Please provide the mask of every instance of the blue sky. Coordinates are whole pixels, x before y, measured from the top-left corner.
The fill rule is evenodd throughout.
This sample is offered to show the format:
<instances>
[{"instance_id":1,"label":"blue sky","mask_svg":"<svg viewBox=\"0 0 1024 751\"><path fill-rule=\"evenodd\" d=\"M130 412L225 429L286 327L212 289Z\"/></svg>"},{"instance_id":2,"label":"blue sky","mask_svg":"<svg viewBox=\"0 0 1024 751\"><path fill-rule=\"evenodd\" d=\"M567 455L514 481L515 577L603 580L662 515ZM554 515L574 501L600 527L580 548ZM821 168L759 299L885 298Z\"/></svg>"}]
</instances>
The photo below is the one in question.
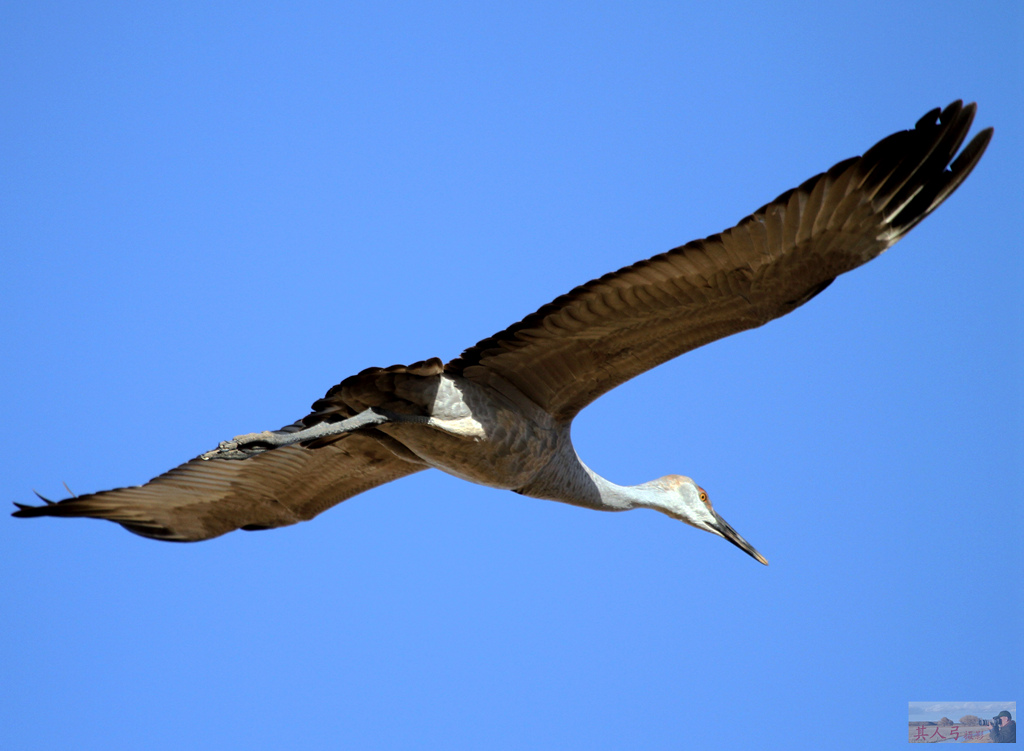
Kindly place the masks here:
<instances>
[{"instance_id":1,"label":"blue sky","mask_svg":"<svg viewBox=\"0 0 1024 751\"><path fill-rule=\"evenodd\" d=\"M864 747L858 733L825 735L823 719L859 720L902 743L908 702L921 697L1017 700L1021 678L1022 378L1022 13L1020 3L865 3L174 4L8 2L0 12L0 220L4 271L0 275L1 497L7 501L140 483L236 434L289 424L334 383L366 367L454 355L587 279L730 226L769 199L958 97L979 102L977 128L996 126L989 151L961 190L897 246L788 317L689 354L606 395L579 416L573 438L587 465L620 484L685 473L707 488L723 516L772 562L766 569L723 541L654 513L602 514L471 485L433 471L352 498L308 524L183 546L144 541L107 522L0 519L0 746L39 749L491 748L687 749Z\"/></svg>"}]
</instances>

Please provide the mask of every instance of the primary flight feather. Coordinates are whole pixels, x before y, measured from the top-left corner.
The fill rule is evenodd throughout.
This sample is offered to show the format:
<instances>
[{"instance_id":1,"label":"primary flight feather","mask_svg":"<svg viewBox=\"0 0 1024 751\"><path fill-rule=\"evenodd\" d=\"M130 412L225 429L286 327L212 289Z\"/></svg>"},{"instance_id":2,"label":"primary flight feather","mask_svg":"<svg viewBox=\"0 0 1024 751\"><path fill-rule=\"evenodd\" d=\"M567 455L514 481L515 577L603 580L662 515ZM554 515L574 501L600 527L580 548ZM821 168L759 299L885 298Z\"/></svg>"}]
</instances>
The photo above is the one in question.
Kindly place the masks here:
<instances>
[{"instance_id":1,"label":"primary flight feather","mask_svg":"<svg viewBox=\"0 0 1024 751\"><path fill-rule=\"evenodd\" d=\"M881 254L941 204L969 175L991 140L992 128L979 132L958 155L974 117L975 105L956 102L925 114L913 129L886 137L861 156L845 160L782 195L722 233L690 243L585 283L444 364L437 358L405 366L367 369L332 388L303 419L282 429L240 436L146 483L33 506L19 504L14 516L90 517L111 520L140 535L170 541L202 541L236 529L268 529L307 520L339 502L379 485L433 466L468 481L609 512L649 507L726 539L762 563L768 562L715 511L705 491L689 478L673 474L636 486L617 486L594 472L579 459L569 437L574 416L600 395L643 372L696 347L780 317L813 298L836 278Z\"/></svg>"}]
</instances>

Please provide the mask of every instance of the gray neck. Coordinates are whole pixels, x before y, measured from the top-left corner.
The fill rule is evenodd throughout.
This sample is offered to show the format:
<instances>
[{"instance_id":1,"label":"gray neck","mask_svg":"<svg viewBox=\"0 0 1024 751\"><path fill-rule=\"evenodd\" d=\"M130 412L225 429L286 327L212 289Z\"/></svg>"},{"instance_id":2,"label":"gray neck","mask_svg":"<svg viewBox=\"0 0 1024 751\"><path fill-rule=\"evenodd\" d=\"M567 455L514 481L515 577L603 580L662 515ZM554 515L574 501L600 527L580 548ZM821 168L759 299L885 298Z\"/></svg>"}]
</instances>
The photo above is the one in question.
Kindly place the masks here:
<instances>
[{"instance_id":1,"label":"gray neck","mask_svg":"<svg viewBox=\"0 0 1024 751\"><path fill-rule=\"evenodd\" d=\"M590 494L588 498L596 501L601 509L616 511L650 506L652 499L652 491L646 484L634 486L623 486L615 484L599 475L577 458L580 466L588 477Z\"/></svg>"},{"instance_id":2,"label":"gray neck","mask_svg":"<svg viewBox=\"0 0 1024 751\"><path fill-rule=\"evenodd\" d=\"M557 501L599 510L612 511L622 511L640 507L657 507L653 497L657 492L648 484L633 486L621 486L607 480L586 466L578 456L570 443L566 442L548 465L535 476L532 482L518 491L524 495Z\"/></svg>"}]
</instances>

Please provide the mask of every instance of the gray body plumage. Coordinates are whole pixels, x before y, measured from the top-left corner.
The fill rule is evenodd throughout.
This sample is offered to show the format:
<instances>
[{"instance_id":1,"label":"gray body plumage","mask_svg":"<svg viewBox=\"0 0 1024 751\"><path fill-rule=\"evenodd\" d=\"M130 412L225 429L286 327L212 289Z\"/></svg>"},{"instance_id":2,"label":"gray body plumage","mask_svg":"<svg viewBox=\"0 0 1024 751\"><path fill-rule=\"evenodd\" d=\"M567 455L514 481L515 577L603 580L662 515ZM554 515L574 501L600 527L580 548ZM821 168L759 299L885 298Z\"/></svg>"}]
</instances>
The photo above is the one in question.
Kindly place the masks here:
<instances>
[{"instance_id":1,"label":"gray body plumage","mask_svg":"<svg viewBox=\"0 0 1024 751\"><path fill-rule=\"evenodd\" d=\"M358 376L333 397L354 412L386 404L391 413L425 419L393 419L374 428L386 437L395 452L426 467L434 467L464 480L533 497L560 501L599 510L626 510L633 507L622 494L610 492L617 487L594 473L579 460L570 440L571 421L559 421L507 384L502 391L486 387L464 377L446 373L440 359L410 366L419 373L389 374L386 387L370 374L375 383L366 389Z\"/></svg>"},{"instance_id":2,"label":"gray body plumage","mask_svg":"<svg viewBox=\"0 0 1024 751\"><path fill-rule=\"evenodd\" d=\"M714 511L705 491L688 478L673 474L636 486L619 486L602 478L580 462L569 437L574 416L600 395L640 373L699 346L785 315L823 291L836 277L878 256L928 215L963 182L980 159L993 130L980 131L960 153L976 107L956 103L928 113L910 130L889 135L860 157L848 159L782 195L722 233L687 244L583 284L501 332L478 343L447 364L436 358L406 366L367 369L333 387L305 418L280 430L241 436L141 486L115 489L38 506L19 505L15 516L81 516L114 520L136 533L163 540L188 541L207 539L235 529L268 529L310 519L327 508L375 486L430 467L482 485L601 510L654 509L729 540L761 562L767 562Z\"/></svg>"}]
</instances>

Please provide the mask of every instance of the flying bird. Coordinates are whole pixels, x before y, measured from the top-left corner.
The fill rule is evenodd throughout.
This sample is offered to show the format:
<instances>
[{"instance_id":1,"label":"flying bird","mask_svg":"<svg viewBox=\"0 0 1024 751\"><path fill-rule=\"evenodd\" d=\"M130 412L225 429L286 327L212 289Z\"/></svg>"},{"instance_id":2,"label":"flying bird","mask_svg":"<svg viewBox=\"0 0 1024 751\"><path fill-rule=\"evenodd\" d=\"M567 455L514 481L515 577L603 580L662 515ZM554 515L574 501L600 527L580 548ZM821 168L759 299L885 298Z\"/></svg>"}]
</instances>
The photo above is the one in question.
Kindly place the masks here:
<instances>
[{"instance_id":1,"label":"flying bird","mask_svg":"<svg viewBox=\"0 0 1024 751\"><path fill-rule=\"evenodd\" d=\"M635 486L619 486L585 466L573 448L569 431L575 415L601 395L633 377L697 347L785 315L820 293L838 276L880 255L933 211L965 180L984 153L994 131L981 130L957 156L974 119L975 105L958 101L922 116L913 129L888 136L859 157L847 159L775 199L724 232L682 246L585 283L445 363L435 358L408 365L366 369L330 389L301 420L278 430L238 436L142 485L109 490L36 506L17 504L16 517L87 517L111 520L140 535L166 541L200 541L236 530L264 530L308 520L344 500L382 484L433 467L470 482L608 512L647 507L724 538L760 562L768 562L717 513L704 489L689 477L672 474Z\"/></svg>"}]
</instances>

